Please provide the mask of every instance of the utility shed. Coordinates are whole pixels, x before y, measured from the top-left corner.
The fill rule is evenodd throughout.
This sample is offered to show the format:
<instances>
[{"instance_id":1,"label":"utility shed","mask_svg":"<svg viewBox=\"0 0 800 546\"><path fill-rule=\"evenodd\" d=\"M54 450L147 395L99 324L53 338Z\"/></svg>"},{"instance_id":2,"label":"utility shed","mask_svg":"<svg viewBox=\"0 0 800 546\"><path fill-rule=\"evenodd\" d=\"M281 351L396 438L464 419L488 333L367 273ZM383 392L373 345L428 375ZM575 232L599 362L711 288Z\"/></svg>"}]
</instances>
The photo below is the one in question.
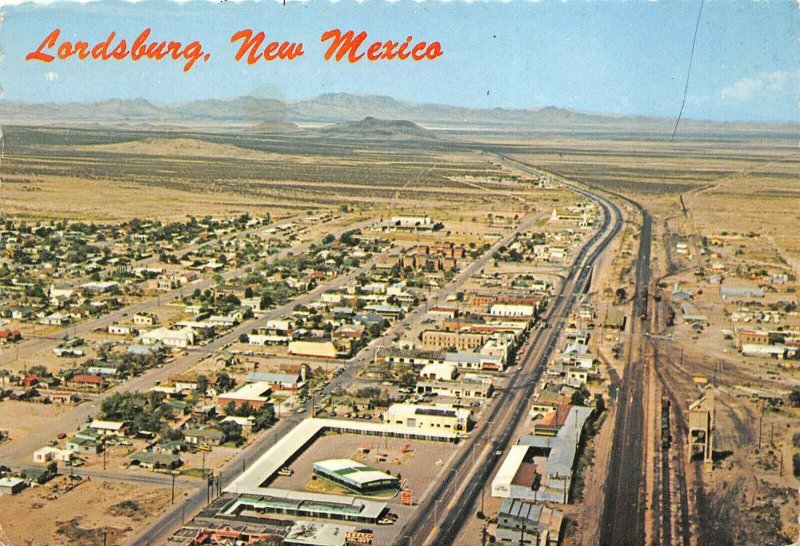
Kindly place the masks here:
<instances>
[{"instance_id":1,"label":"utility shed","mask_svg":"<svg viewBox=\"0 0 800 546\"><path fill-rule=\"evenodd\" d=\"M25 482L22 478L8 477L0 478L0 494L16 494L20 492L25 486Z\"/></svg>"}]
</instances>

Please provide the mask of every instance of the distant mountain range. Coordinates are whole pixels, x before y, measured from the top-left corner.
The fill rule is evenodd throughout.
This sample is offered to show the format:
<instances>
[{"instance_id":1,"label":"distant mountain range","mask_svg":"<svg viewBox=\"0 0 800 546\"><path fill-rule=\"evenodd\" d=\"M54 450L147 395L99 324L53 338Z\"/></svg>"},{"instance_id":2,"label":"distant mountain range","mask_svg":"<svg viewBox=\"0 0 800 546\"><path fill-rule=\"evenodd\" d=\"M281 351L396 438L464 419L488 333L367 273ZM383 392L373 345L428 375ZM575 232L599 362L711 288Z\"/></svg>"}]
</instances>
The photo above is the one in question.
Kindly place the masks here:
<instances>
[{"instance_id":1,"label":"distant mountain range","mask_svg":"<svg viewBox=\"0 0 800 546\"><path fill-rule=\"evenodd\" d=\"M550 106L536 109L481 109L432 104L419 104L382 96L337 93L322 95L312 99L290 102L249 96L230 99L207 99L184 103L161 103L142 99L128 100L110 100L81 103L40 103L16 101L0 101L0 124L78 126L123 126L143 128L184 127L237 127L262 132L297 130L296 125L316 125L345 124L358 121L362 125L342 126L337 131L352 134L364 129L376 130L368 118L409 121L432 129L489 129L551 131L672 131L673 119L588 113ZM797 132L800 125L740 122L730 123L685 120L681 122L683 130L706 131L760 131ZM403 133L414 137L412 127L394 126L392 134Z\"/></svg>"}]
</instances>

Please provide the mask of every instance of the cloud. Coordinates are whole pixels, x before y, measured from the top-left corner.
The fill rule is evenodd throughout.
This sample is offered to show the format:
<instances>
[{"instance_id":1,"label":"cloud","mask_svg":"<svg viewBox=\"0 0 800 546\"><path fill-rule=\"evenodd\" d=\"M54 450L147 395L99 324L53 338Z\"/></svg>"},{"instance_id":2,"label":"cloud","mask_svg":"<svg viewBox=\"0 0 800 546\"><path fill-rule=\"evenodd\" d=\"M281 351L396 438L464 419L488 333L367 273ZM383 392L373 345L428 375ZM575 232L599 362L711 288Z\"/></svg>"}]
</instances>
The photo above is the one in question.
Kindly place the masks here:
<instances>
[{"instance_id":1,"label":"cloud","mask_svg":"<svg viewBox=\"0 0 800 546\"><path fill-rule=\"evenodd\" d=\"M52 82L58 79L59 75L57 72L50 71L45 74L45 78L49 81Z\"/></svg>"},{"instance_id":2,"label":"cloud","mask_svg":"<svg viewBox=\"0 0 800 546\"><path fill-rule=\"evenodd\" d=\"M718 93L719 99L732 102L741 102L774 98L794 91L796 94L800 85L800 70L796 71L783 71L765 72L754 78L750 77L740 79L732 85L721 89Z\"/></svg>"}]
</instances>

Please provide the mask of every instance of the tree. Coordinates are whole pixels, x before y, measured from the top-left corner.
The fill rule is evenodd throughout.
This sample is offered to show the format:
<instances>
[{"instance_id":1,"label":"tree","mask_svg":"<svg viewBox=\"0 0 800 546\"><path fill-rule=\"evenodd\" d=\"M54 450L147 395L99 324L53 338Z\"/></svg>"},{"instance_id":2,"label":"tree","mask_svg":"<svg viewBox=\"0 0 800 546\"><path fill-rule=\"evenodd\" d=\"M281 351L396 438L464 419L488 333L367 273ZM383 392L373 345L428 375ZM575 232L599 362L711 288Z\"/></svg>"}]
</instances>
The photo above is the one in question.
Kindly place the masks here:
<instances>
[{"instance_id":1,"label":"tree","mask_svg":"<svg viewBox=\"0 0 800 546\"><path fill-rule=\"evenodd\" d=\"M598 394L595 395L595 406L598 415L602 413L605 409L605 401L602 395L598 393Z\"/></svg>"},{"instance_id":2,"label":"tree","mask_svg":"<svg viewBox=\"0 0 800 546\"><path fill-rule=\"evenodd\" d=\"M271 427L274 422L275 416L273 405L265 405L260 408L256 414L253 426L253 431L256 432Z\"/></svg>"},{"instance_id":3,"label":"tree","mask_svg":"<svg viewBox=\"0 0 800 546\"><path fill-rule=\"evenodd\" d=\"M226 392L232 390L236 383L234 379L230 377L227 373L221 372L217 377L216 382L217 392Z\"/></svg>"},{"instance_id":4,"label":"tree","mask_svg":"<svg viewBox=\"0 0 800 546\"><path fill-rule=\"evenodd\" d=\"M207 376L201 374L197 376L197 381L198 389L197 389L199 393L204 394L206 393L209 384Z\"/></svg>"},{"instance_id":5,"label":"tree","mask_svg":"<svg viewBox=\"0 0 800 546\"><path fill-rule=\"evenodd\" d=\"M619 304L620 303L624 302L627 298L627 293L625 289L626 288L621 287L616 290L615 294L616 300Z\"/></svg>"},{"instance_id":6,"label":"tree","mask_svg":"<svg viewBox=\"0 0 800 546\"><path fill-rule=\"evenodd\" d=\"M49 375L46 367L42 365L35 365L29 368L29 375L35 375L39 377L45 377Z\"/></svg>"},{"instance_id":7,"label":"tree","mask_svg":"<svg viewBox=\"0 0 800 546\"><path fill-rule=\"evenodd\" d=\"M791 404L795 407L800 407L800 387L795 386L792 389L788 397Z\"/></svg>"},{"instance_id":8,"label":"tree","mask_svg":"<svg viewBox=\"0 0 800 546\"><path fill-rule=\"evenodd\" d=\"M244 441L244 437L242 435L242 427L238 423L230 421L222 422L219 425L220 430L224 433L226 441L232 442L238 445Z\"/></svg>"},{"instance_id":9,"label":"tree","mask_svg":"<svg viewBox=\"0 0 800 546\"><path fill-rule=\"evenodd\" d=\"M249 342L249 338L248 334L244 333L241 333L239 337L239 342L243 343L247 343Z\"/></svg>"},{"instance_id":10,"label":"tree","mask_svg":"<svg viewBox=\"0 0 800 546\"><path fill-rule=\"evenodd\" d=\"M571 397L570 404L574 406L584 406L587 398L590 394L585 388L583 389L574 391Z\"/></svg>"}]
</instances>

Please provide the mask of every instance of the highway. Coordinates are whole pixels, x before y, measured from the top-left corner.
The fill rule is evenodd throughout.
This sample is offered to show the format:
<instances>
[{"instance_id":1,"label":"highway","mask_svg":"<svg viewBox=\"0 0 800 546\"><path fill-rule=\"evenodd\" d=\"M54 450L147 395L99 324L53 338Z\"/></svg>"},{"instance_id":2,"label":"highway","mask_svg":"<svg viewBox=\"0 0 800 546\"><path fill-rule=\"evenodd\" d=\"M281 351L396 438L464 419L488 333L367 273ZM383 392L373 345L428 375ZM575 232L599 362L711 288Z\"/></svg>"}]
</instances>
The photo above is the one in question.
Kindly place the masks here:
<instances>
[{"instance_id":1,"label":"highway","mask_svg":"<svg viewBox=\"0 0 800 546\"><path fill-rule=\"evenodd\" d=\"M524 418L528 403L536 384L556 346L561 332L556 326L549 329L537 329L535 335L523 348L520 366L512 377L509 385L494 402L485 418L471 434L467 446L459 454L442 479L416 509L410 521L404 526L394 544L398 546L421 544L450 545L455 543L461 529L471 515L474 504L509 444L520 420ZM599 204L604 212L603 222L599 229L586 243L576 257L566 279L545 318L551 325L556 325L567 316L577 296L586 289L594 263L622 228L622 215L617 205L605 198L570 184L566 184L573 190ZM538 171L525 164L514 160L512 168L533 173ZM476 463L477 445L485 445Z\"/></svg>"},{"instance_id":2,"label":"highway","mask_svg":"<svg viewBox=\"0 0 800 546\"><path fill-rule=\"evenodd\" d=\"M604 507L600 528L600 546L623 546L645 544L645 478L644 473L646 409L645 372L648 365L645 357L649 340L643 333L652 333L653 314L648 312L648 295L651 273L652 219L648 211L639 203L623 195L584 183L583 185L612 196L633 206L640 213L642 220L635 270L632 318L629 322L629 340L638 339L635 348L630 344L626 352L627 358L621 387L617 395L616 412L612 449L606 484ZM569 185L563 178L546 171L539 171L547 174Z\"/></svg>"}]
</instances>

